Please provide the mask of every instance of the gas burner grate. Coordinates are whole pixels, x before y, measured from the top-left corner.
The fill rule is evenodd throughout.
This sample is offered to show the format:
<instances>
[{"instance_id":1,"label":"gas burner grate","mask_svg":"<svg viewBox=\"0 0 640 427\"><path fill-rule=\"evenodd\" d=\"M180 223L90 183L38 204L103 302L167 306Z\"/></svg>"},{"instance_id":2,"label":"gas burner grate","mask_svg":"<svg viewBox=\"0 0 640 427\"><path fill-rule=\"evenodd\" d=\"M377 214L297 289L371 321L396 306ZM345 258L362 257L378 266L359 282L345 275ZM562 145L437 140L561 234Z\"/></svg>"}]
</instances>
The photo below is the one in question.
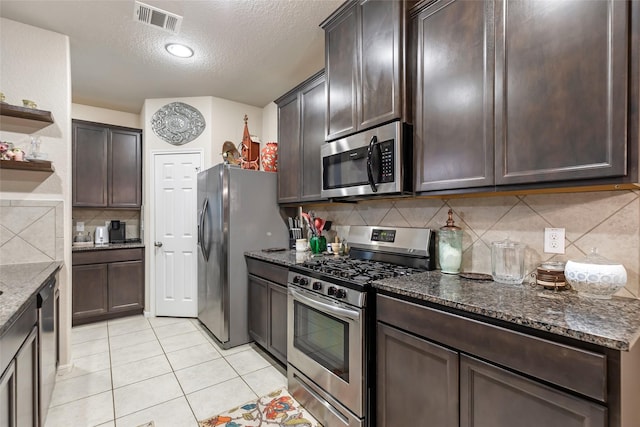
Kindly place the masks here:
<instances>
[{"instance_id":1,"label":"gas burner grate","mask_svg":"<svg viewBox=\"0 0 640 427\"><path fill-rule=\"evenodd\" d=\"M388 263L363 259L341 258L320 258L306 261L302 266L308 269L316 271L324 275L345 279L355 282L366 284L376 280L408 275L418 273L424 270Z\"/></svg>"}]
</instances>

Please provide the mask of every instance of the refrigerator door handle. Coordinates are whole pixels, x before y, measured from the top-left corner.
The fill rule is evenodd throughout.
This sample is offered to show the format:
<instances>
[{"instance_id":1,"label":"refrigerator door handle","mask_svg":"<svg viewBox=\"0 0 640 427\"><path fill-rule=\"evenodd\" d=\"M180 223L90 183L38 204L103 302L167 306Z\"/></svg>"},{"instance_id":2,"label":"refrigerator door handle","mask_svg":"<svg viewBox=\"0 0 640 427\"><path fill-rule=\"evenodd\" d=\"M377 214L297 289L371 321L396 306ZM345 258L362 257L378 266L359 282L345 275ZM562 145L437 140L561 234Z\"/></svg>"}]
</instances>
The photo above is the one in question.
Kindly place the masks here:
<instances>
[{"instance_id":1,"label":"refrigerator door handle","mask_svg":"<svg viewBox=\"0 0 640 427\"><path fill-rule=\"evenodd\" d=\"M208 261L209 257L208 248L207 250L206 244L204 240L204 225L208 208L208 198L205 198L203 205L202 213L201 215L199 229L199 237L200 247L203 253L205 261Z\"/></svg>"}]
</instances>

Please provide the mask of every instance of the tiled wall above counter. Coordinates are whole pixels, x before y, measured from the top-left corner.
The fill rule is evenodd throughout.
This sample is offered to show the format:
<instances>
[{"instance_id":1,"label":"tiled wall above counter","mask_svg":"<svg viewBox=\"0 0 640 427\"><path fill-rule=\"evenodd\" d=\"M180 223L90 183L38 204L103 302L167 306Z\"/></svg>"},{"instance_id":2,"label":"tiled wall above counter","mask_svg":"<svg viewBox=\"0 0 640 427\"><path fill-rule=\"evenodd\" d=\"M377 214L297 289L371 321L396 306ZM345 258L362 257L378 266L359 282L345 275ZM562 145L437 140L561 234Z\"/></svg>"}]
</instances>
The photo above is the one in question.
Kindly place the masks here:
<instances>
[{"instance_id":1,"label":"tiled wall above counter","mask_svg":"<svg viewBox=\"0 0 640 427\"><path fill-rule=\"evenodd\" d=\"M445 225L448 209L453 208L455 224L463 228L463 271L491 273L491 242L508 238L527 244L525 268L530 273L543 261L552 259L562 261L583 259L592 247L597 247L600 255L624 265L628 275L627 285L618 295L633 298L640 298L640 191L636 190L585 192L484 197L468 197L444 199L420 198L368 201L351 204L329 204L303 207L315 211L316 215L333 222L332 228L351 225L368 225L439 228ZM565 254L558 255L543 253L544 228L557 227L566 229Z\"/></svg>"},{"instance_id":2,"label":"tiled wall above counter","mask_svg":"<svg viewBox=\"0 0 640 427\"><path fill-rule=\"evenodd\" d=\"M114 209L104 209L100 208L96 209L88 208L73 208L73 233L75 236L77 222L83 222L85 233L90 232L93 239L95 230L97 226L104 226L106 222L113 220L119 220L126 223L126 238L131 239L140 237L140 210L134 209L130 210Z\"/></svg>"},{"instance_id":3,"label":"tiled wall above counter","mask_svg":"<svg viewBox=\"0 0 640 427\"><path fill-rule=\"evenodd\" d=\"M4 265L56 261L64 260L63 247L63 201L34 200L30 201L22 200L0 200L0 264Z\"/></svg>"}]
</instances>

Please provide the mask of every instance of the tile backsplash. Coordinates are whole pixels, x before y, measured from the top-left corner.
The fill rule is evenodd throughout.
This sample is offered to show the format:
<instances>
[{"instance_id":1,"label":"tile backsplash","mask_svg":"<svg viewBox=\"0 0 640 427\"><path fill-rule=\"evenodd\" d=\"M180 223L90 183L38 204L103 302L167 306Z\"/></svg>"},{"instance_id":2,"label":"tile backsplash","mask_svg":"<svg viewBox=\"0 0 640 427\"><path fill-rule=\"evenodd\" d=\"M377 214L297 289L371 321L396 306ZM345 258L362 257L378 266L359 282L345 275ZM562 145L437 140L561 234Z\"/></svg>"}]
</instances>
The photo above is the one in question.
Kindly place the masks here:
<instances>
[{"instance_id":1,"label":"tile backsplash","mask_svg":"<svg viewBox=\"0 0 640 427\"><path fill-rule=\"evenodd\" d=\"M491 273L491 242L508 238L527 244L525 268L531 273L542 261L553 260L563 261L582 259L592 248L597 246L599 254L613 261L622 263L626 267L628 278L627 285L617 295L640 299L640 191L634 190L619 191L587 192L513 196L467 197L444 199L404 199L361 202L357 204L343 204L307 206L303 208L314 210L317 216L333 221L332 228L341 233L341 226L366 225L413 227L425 227L436 230L446 224L448 208L453 208L455 222L464 230L463 247L463 270L482 273ZM544 231L545 227L557 227L566 229L565 254L560 255L543 253Z\"/></svg>"},{"instance_id":2,"label":"tile backsplash","mask_svg":"<svg viewBox=\"0 0 640 427\"><path fill-rule=\"evenodd\" d=\"M79 208L73 208L73 227L72 234L75 234L77 222L84 222L84 233L90 232L93 239L93 237L97 226L104 226L106 222L113 220L119 220L126 223L126 238L140 238L140 210L126 210Z\"/></svg>"},{"instance_id":3,"label":"tile backsplash","mask_svg":"<svg viewBox=\"0 0 640 427\"><path fill-rule=\"evenodd\" d=\"M56 201L36 200L32 201L16 200L0 200L0 264L4 265L37 262L59 261L64 259L63 201Z\"/></svg>"}]
</instances>

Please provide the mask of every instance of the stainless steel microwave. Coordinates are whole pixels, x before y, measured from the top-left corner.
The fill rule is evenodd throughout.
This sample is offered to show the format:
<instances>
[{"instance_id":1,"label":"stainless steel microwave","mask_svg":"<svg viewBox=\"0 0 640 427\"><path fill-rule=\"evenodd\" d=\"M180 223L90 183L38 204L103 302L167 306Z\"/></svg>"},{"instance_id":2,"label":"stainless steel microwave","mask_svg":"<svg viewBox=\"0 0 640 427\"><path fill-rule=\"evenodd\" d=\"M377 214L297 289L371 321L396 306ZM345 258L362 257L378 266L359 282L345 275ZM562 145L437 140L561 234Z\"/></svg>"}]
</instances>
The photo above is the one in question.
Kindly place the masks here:
<instances>
[{"instance_id":1,"label":"stainless steel microwave","mask_svg":"<svg viewBox=\"0 0 640 427\"><path fill-rule=\"evenodd\" d=\"M323 198L338 198L384 194L398 194L409 193L413 191L413 152L412 129L408 124L397 121L324 144L321 149L322 167L322 187L321 194Z\"/></svg>"}]
</instances>

